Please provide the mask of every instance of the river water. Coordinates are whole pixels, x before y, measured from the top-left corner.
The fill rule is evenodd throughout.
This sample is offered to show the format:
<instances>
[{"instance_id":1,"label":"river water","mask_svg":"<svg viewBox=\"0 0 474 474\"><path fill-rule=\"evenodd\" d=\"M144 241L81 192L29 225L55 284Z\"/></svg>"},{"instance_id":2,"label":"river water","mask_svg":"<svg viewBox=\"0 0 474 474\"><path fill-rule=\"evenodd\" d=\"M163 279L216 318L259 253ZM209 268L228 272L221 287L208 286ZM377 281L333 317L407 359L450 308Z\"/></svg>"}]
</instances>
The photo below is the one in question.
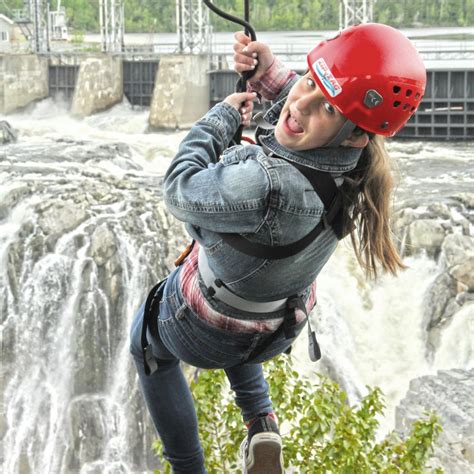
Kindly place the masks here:
<instances>
[{"instance_id":1,"label":"river water","mask_svg":"<svg viewBox=\"0 0 474 474\"><path fill-rule=\"evenodd\" d=\"M0 148L0 301L2 332L2 415L0 430L3 440L3 473L129 473L144 472L157 464L148 453L154 434L139 394L128 350L128 326L148 287L168 270L183 238L159 205L162 176L186 132L166 133L147 133L148 111L134 109L125 102L106 112L81 120L70 117L66 105L46 98L25 112L7 116L9 123L20 132L18 142ZM306 336L301 336L294 350L298 370L310 376L319 370L331 374L348 392L353 403L366 393L366 385L382 387L388 406L380 430L381 435L394 426L394 409L407 390L410 379L445 368L471 368L473 364L473 305L463 307L461 314L445 331L436 353L429 355L426 346L426 291L441 270L438 261L423 253L405 258L409 268L398 277L384 276L375 283L364 280L347 243L342 243L318 279L318 308L311 314L325 358L318 364L311 363L307 355ZM472 143L392 141L388 148L398 163L400 180L394 201L397 208L426 206L449 201L454 194L474 190L474 156ZM461 219L453 209L452 220Z\"/></svg>"}]
</instances>

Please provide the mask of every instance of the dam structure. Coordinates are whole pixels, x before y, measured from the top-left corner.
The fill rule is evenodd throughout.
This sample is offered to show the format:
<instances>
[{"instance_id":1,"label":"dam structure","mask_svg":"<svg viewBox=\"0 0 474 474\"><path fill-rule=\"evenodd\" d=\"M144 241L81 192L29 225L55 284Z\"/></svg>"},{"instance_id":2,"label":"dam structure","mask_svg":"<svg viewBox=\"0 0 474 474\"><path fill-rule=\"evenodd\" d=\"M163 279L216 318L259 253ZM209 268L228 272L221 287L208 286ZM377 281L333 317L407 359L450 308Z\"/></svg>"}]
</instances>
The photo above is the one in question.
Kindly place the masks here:
<instances>
[{"instance_id":1,"label":"dam structure","mask_svg":"<svg viewBox=\"0 0 474 474\"><path fill-rule=\"evenodd\" d=\"M104 110L126 99L133 106L150 107L149 121L150 129L187 129L212 106L234 91L238 76L231 68L232 58L232 34L213 33L210 25L208 8L203 8L201 0L177 0L177 34L159 34L159 38L148 43L125 41L123 0L101 0L101 32L95 43L87 43L87 50L78 50L70 44L63 42L52 43L44 33L41 5L36 1L31 4L37 9L19 15L18 24L23 27L30 46L28 51L0 50L0 114L8 114L41 99L59 96L70 103L71 113L79 118ZM429 32L407 32L424 59L427 69L427 88L419 109L396 137L409 139L474 140L474 39L474 28L465 28L452 32L452 38L463 36L463 40L441 40L439 31L430 37ZM335 32L261 32L258 39L271 45L274 53L298 72L303 72L308 44L322 39ZM364 0L363 18L353 17L349 8L341 18L341 28L355 22L371 21L373 2ZM256 111L262 107L256 104Z\"/></svg>"}]
</instances>

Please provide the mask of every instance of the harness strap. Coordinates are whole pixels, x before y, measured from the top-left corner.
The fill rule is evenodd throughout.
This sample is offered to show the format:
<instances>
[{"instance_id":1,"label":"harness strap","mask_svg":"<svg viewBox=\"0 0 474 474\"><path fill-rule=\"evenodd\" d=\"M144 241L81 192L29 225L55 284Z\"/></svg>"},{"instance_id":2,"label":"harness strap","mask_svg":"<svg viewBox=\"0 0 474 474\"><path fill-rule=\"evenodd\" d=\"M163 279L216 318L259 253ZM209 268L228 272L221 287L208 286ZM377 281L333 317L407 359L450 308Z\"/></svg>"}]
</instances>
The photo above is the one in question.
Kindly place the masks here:
<instances>
[{"instance_id":1,"label":"harness strap","mask_svg":"<svg viewBox=\"0 0 474 474\"><path fill-rule=\"evenodd\" d=\"M245 361L245 363L250 363L263 353L275 341L284 333L286 339L293 338L295 337L296 315L296 309L298 308L302 310L306 316L308 321L308 316L304 302L301 296L296 295L289 298L287 302L287 311L285 315L283 323L259 345L251 352Z\"/></svg>"},{"instance_id":2,"label":"harness strap","mask_svg":"<svg viewBox=\"0 0 474 474\"><path fill-rule=\"evenodd\" d=\"M149 329L151 335L156 338L158 337L158 333L157 320L159 312L159 304L162 298L166 280L166 278L153 287L148 296L145 304L141 335L141 342L143 357L145 374L148 376L154 373L158 369L158 364L152 352L152 348L147 339L147 329Z\"/></svg>"},{"instance_id":3,"label":"harness strap","mask_svg":"<svg viewBox=\"0 0 474 474\"><path fill-rule=\"evenodd\" d=\"M310 245L319 235L322 231L331 226L340 240L344 237L342 230L342 195L331 175L328 173L312 169L286 160L303 174L310 183L324 205L325 211L319 223L305 236L299 240L292 243L280 246L274 246L257 243L249 240L241 234L231 233L217 233L230 246L243 253L251 256L273 260L288 258L300 252ZM268 154L273 153L264 146L264 149Z\"/></svg>"},{"instance_id":4,"label":"harness strap","mask_svg":"<svg viewBox=\"0 0 474 474\"><path fill-rule=\"evenodd\" d=\"M227 288L224 282L217 278L209 266L207 256L203 247L199 247L198 264L199 274L210 295L220 301L232 307L242 311L254 313L269 313L285 309L287 304L288 298L265 302L258 302L245 299L237 295Z\"/></svg>"}]
</instances>

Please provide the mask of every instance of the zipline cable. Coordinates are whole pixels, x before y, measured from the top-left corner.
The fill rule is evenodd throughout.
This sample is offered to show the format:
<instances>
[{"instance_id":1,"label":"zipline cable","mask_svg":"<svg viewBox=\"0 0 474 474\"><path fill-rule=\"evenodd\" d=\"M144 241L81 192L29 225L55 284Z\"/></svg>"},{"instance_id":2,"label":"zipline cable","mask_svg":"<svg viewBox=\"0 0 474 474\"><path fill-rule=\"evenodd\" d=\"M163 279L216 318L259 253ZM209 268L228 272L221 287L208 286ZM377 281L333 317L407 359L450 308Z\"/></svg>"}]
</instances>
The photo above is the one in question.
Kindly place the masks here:
<instances>
[{"instance_id":1,"label":"zipline cable","mask_svg":"<svg viewBox=\"0 0 474 474\"><path fill-rule=\"evenodd\" d=\"M245 28L245 33L250 37L252 41L256 41L256 35L255 31L249 22L249 0L244 1L244 19L239 18L223 11L217 7L209 0L203 0L203 2L208 8L219 16L225 19L238 24ZM255 74L256 70L248 71L241 74L236 85L236 92L245 92L247 89L247 81ZM240 126L233 139L234 142L239 143L241 142L243 126Z\"/></svg>"}]
</instances>

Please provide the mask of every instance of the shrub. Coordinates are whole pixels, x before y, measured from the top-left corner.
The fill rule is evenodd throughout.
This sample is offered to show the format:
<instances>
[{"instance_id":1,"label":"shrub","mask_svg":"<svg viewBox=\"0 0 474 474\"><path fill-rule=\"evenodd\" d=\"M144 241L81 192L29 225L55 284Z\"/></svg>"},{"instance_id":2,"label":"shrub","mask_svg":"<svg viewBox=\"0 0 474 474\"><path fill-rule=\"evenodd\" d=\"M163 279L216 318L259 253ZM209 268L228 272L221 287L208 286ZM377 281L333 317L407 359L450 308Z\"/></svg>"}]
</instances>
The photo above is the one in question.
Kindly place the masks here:
<instances>
[{"instance_id":1,"label":"shrub","mask_svg":"<svg viewBox=\"0 0 474 474\"><path fill-rule=\"evenodd\" d=\"M378 387L370 390L357 406L349 406L346 395L334 381L320 375L317 383L295 371L290 357L282 355L265 364L266 377L270 387L270 393L279 421L284 442L285 463L299 474L314 473L425 473L443 473L439 468L430 470L426 465L441 427L435 414L425 413L425 417L413 423L410 434L404 439L393 431L381 441L376 442L376 432L379 425L377 419L383 412L384 406L382 393ZM196 380L190 384L195 401L200 430L200 436L206 460L206 467L210 473L231 473L240 471L241 462L238 458L239 446L246 433L239 411L235 404L223 370L208 370L200 372ZM171 473L170 465L162 458L162 445L158 440L154 446L164 466L164 473Z\"/></svg>"}]
</instances>

